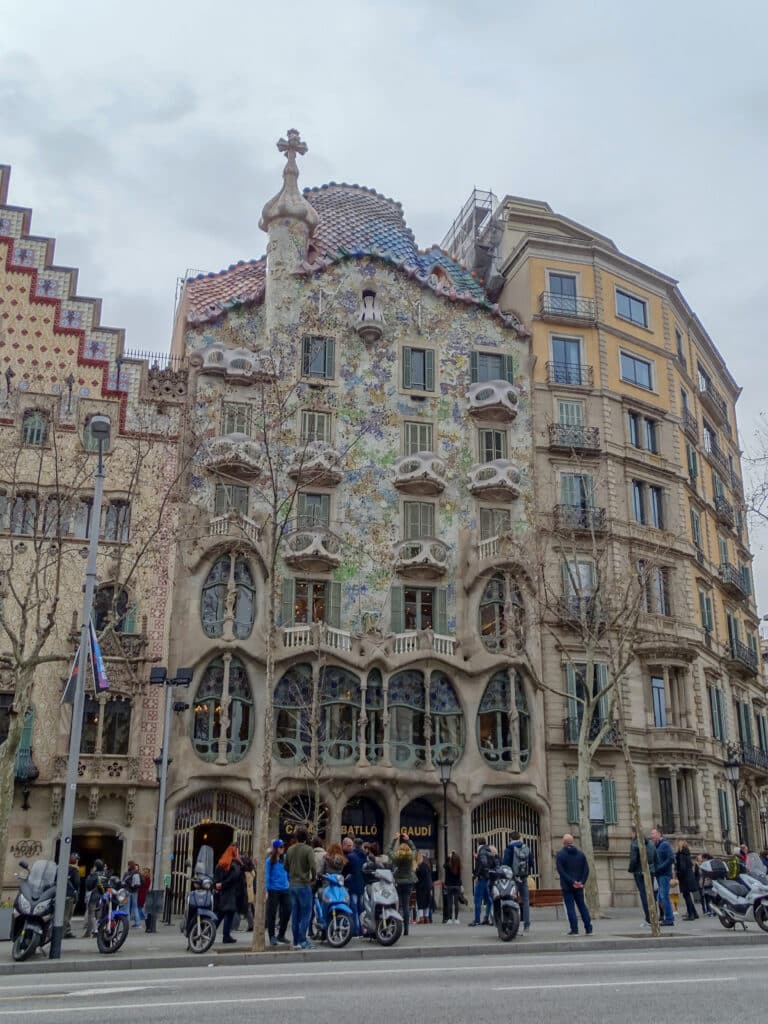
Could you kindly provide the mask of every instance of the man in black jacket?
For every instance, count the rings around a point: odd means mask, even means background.
[[[628,870],[633,876],[639,893],[646,926],[650,925],[649,909],[642,868],[636,829],[632,829],[632,837]],[[648,863],[651,876],[653,878],[655,871],[656,847],[651,839],[646,839],[645,844]]]
[[[591,935],[593,930],[590,915],[584,897],[584,886],[589,874],[589,867],[585,855],[574,844],[573,836],[569,834],[563,836],[562,847],[556,858],[556,866],[560,879],[562,892],[570,927],[568,935],[578,935],[578,921],[575,908],[578,908],[586,934]]]

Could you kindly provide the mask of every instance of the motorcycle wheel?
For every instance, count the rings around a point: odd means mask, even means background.
[[[111,922],[105,921],[98,926],[96,939],[99,952],[103,954],[112,954],[119,950],[127,938],[129,929],[128,919],[124,917],[113,918]]]
[[[193,923],[188,934],[188,947],[194,954],[204,954],[210,949],[214,942],[216,937],[216,927],[213,921],[208,918],[198,918]]]
[[[402,922],[394,918],[390,918],[386,920],[383,917],[378,920],[376,927],[376,939],[379,944],[383,946],[392,946],[399,940],[403,932],[403,926]]]
[[[26,960],[36,952],[41,940],[41,936],[39,932],[30,929],[22,928],[14,941],[12,948],[12,957],[14,961],[19,962]]]
[[[325,936],[324,930],[320,925],[317,916],[313,913],[308,930],[308,937],[312,940],[318,942],[324,940]]]
[[[353,929],[351,916],[343,911],[332,912],[328,925],[326,938],[329,945],[335,948],[340,948],[346,945],[351,939]]]
[[[761,904],[754,910],[754,917],[757,924],[763,931],[768,932],[768,906]]]
[[[497,921],[497,930],[498,936],[502,941],[507,942],[512,941],[516,936],[518,932],[520,923],[520,914],[515,910],[510,908],[501,911]]]
[[[723,916],[718,915],[719,923],[725,928],[730,930],[735,928],[735,920],[729,917]]]

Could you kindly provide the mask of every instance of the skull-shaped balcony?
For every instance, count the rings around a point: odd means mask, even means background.
[[[235,380],[240,383],[253,383],[268,379],[274,375],[274,368],[269,355],[262,352],[255,352],[245,348],[233,349],[220,345],[212,345],[194,354],[191,358],[192,365],[199,366],[201,373],[219,374]]]
[[[261,453],[259,447],[247,434],[233,433],[214,438],[209,444],[204,456],[204,463],[209,470],[231,477],[246,480],[255,480],[261,474]]]
[[[471,384],[468,392],[469,412],[474,419],[485,422],[506,423],[511,422],[517,415],[518,396],[513,386],[509,382],[502,380],[493,380]]]
[[[296,531],[286,536],[285,541],[286,550],[284,554],[284,561],[293,569],[306,573],[327,572],[338,567],[342,561],[341,552],[341,543],[338,537],[327,528],[321,525],[313,525]]]
[[[442,578],[448,570],[449,547],[443,542],[435,538],[416,538],[402,541],[396,545],[394,567],[396,572],[403,578],[424,581],[433,581]]]
[[[328,443],[324,441],[313,441],[301,447],[294,452],[288,471],[289,476],[303,486],[312,485],[320,487],[328,487],[337,485],[343,479],[343,474],[339,464],[338,452]]]
[[[426,496],[433,496],[441,493],[445,487],[445,466],[442,460],[431,452],[419,452],[400,459],[395,468],[394,483],[396,488],[402,492],[408,494]]]
[[[497,459],[473,466],[469,473],[469,489],[472,494],[489,500],[500,501],[508,501],[517,498],[520,492],[520,473],[514,463],[505,459]]]

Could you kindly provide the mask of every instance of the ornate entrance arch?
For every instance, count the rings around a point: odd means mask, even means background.
[[[532,850],[537,878],[540,870],[539,857],[540,829],[539,813],[532,806],[515,797],[502,796],[492,798],[474,808],[471,815],[472,843],[475,850],[480,840],[486,840],[492,845],[496,845],[500,856],[508,843],[511,831],[519,831],[522,837]]]

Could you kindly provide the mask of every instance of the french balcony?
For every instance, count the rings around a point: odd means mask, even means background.
[[[517,415],[518,396],[513,386],[509,382],[500,380],[472,383],[468,392],[469,414],[479,421],[497,423],[507,423],[512,421]]]
[[[329,626],[323,622],[285,627],[281,630],[284,649],[290,650],[323,647],[331,650],[348,652],[352,650],[352,637],[348,631]]]
[[[224,538],[245,539],[254,545],[258,544],[261,532],[259,525],[246,515],[236,510],[232,510],[209,520],[208,535],[213,538]]]
[[[339,465],[339,457],[337,451],[326,441],[312,441],[295,451],[288,469],[288,475],[302,485],[314,485],[320,487],[336,486],[343,478],[343,473]]]
[[[687,409],[683,409],[682,416],[682,423],[684,431],[694,442],[698,441],[699,436],[698,423],[695,416]]]
[[[603,533],[606,528],[606,512],[605,508],[589,507],[575,505],[559,504],[554,506],[555,525],[557,529],[573,532],[588,533]]]
[[[714,500],[715,516],[720,522],[732,528],[735,524],[735,514],[733,506],[727,500],[723,495],[716,495]]]
[[[402,492],[411,495],[432,496],[440,494],[444,490],[446,482],[445,478],[446,474],[445,465],[441,459],[431,452],[419,452],[400,459],[395,468],[394,481],[395,487]]]
[[[750,676],[758,674],[758,654],[747,645],[738,640],[731,640],[727,646],[726,661],[729,669],[740,675]]]
[[[710,381],[700,380],[699,387],[699,398],[702,404],[718,422],[723,423],[728,421],[728,411],[727,404],[722,394],[713,385]]]
[[[559,598],[556,610],[557,616],[561,623],[572,628],[594,632],[605,626],[606,620],[606,612],[604,604],[594,597],[586,596],[563,595]]]
[[[731,469],[729,473],[731,487],[735,494],[743,501],[744,495],[743,485],[737,474]]]
[[[395,655],[412,654],[423,651],[423,642],[420,637],[426,636],[429,644],[429,649],[436,654],[451,657],[456,653],[457,642],[455,637],[437,634],[426,631],[421,633],[412,631],[396,634],[392,638],[391,654]]]
[[[730,477],[730,465],[727,456],[716,440],[712,439],[707,445],[705,449],[707,455],[712,462],[728,477]]]
[[[742,764],[763,774],[768,774],[768,752],[756,747],[749,745],[741,745],[741,760]]]
[[[547,379],[550,384],[581,388],[592,388],[594,381],[593,367],[588,365],[575,364],[551,361],[546,363]]]
[[[394,569],[402,578],[431,581],[441,579],[448,570],[449,548],[444,542],[435,538],[415,538],[402,541],[396,545],[394,555]]]
[[[215,438],[210,443],[204,457],[204,465],[211,471],[239,479],[252,481],[260,476],[262,469],[261,452],[259,446],[246,434],[234,433]]]
[[[564,735],[564,743],[569,745],[578,743],[582,719],[578,716],[571,716],[564,719],[563,723]],[[619,734],[614,724],[608,724],[605,732],[600,741],[602,745],[616,745],[619,740]],[[605,724],[596,714],[589,725],[588,741],[594,741]]]
[[[549,448],[555,450],[562,450],[578,452],[585,455],[598,454],[600,450],[600,433],[598,427],[587,427],[579,425],[549,424]]]
[[[285,537],[285,546],[284,561],[293,569],[308,573],[331,571],[339,566],[342,560],[340,539],[326,527],[320,524],[296,530]]]
[[[473,466],[469,473],[469,490],[474,495],[494,501],[508,501],[519,497],[520,473],[514,463],[505,459],[496,459],[489,462],[481,463]]]
[[[561,320],[577,320],[581,322],[595,322],[597,318],[597,304],[595,299],[591,298],[564,295],[545,291],[539,295],[539,312],[542,317]]]
[[[729,563],[725,562],[720,564],[719,571],[719,576],[724,589],[730,594],[738,599],[744,599],[748,596],[743,574],[741,569]]]

